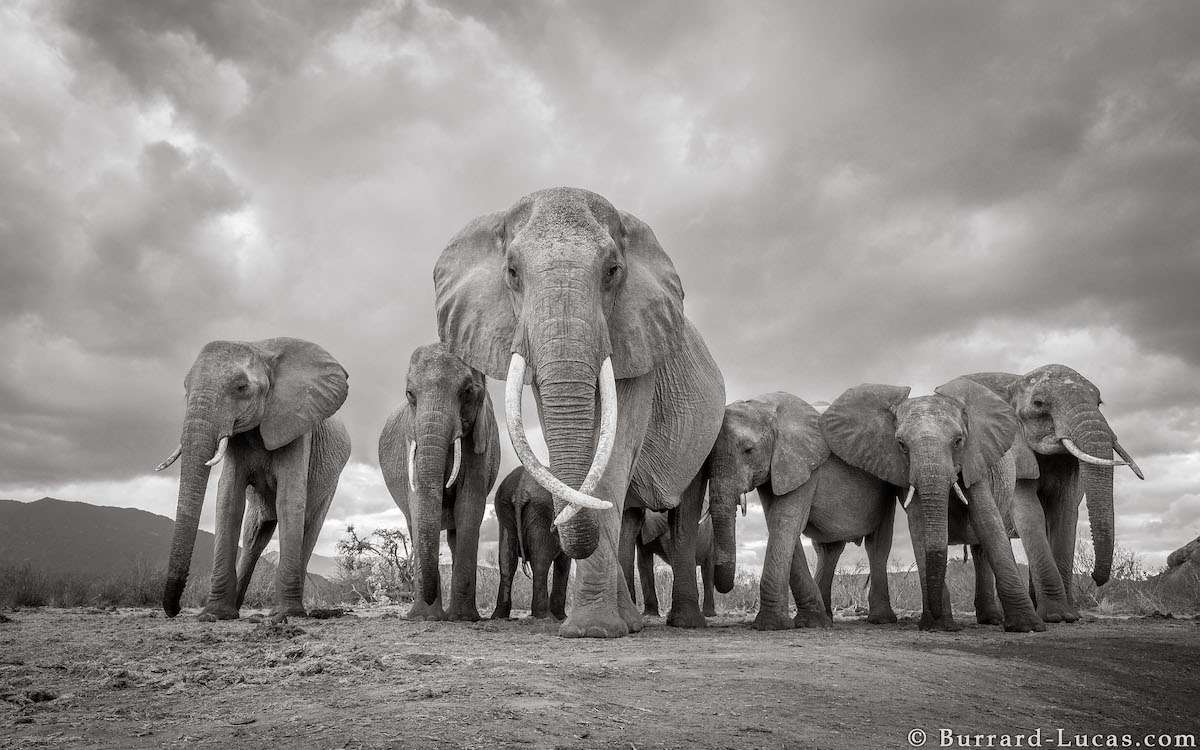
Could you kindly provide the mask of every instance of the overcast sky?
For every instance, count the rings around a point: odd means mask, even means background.
[[[183,376],[205,341],[293,335],[324,344],[352,374],[345,417],[355,445],[317,551],[329,554],[348,522],[366,529],[400,522],[374,461],[378,431],[400,400],[410,350],[435,338],[431,267],[447,240],[473,216],[507,207],[526,192],[558,184],[590,188],[649,223],[676,264],[687,295],[686,307],[725,373],[730,400],[782,388],[815,402],[864,381],[910,385],[920,394],[960,374],[1065,363],[1100,386],[1109,422],[1148,475],[1144,483],[1117,472],[1117,540],[1153,565],[1200,532],[1200,4],[1193,2],[855,2],[505,3],[477,2],[16,2],[0,8],[0,496],[32,501],[44,495],[174,514],[177,474],[149,472],[179,442]],[[743,563],[753,562],[764,528],[757,512],[742,527]],[[896,554],[912,556],[898,532]]]

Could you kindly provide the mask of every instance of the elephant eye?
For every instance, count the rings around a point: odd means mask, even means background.
[[[411,405],[415,405],[416,401],[415,394],[410,390],[406,390],[406,397],[408,401]]]
[[[961,448],[964,443],[964,436],[960,435],[954,439],[954,444],[956,448]]]
[[[1041,399],[1034,399],[1031,404],[1036,408],[1041,409],[1045,407],[1045,402]]]
[[[607,274],[608,278],[613,278],[619,273],[621,269],[621,265],[613,265],[608,269]]]
[[[907,454],[909,451],[908,447],[903,439],[897,439],[898,445],[902,453]]]
[[[249,392],[250,387],[248,383],[239,383],[235,388],[236,392],[241,395],[244,395]]]

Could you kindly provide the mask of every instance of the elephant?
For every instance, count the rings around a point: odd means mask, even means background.
[[[831,450],[841,459],[897,487],[908,487],[904,503],[922,590],[923,606],[920,629],[956,630],[945,580],[948,544],[971,544],[975,552],[977,621],[984,624],[1003,624],[1006,631],[1025,632],[1045,630],[1018,572],[1004,515],[1011,503],[1014,474],[1012,447],[1018,426],[1017,417],[1009,405],[985,387],[963,377],[937,387],[932,395],[909,398],[911,388],[867,383],[847,390],[820,416],[821,430]],[[1004,612],[994,602],[997,588]]]
[[[1127,464],[1139,479],[1145,479],[1140,468],[1120,444],[1101,412],[1100,390],[1077,371],[1063,365],[1050,364],[1023,375],[995,372],[966,375],[970,379],[988,387],[1016,411],[1022,428],[1013,448],[1016,460],[1016,482],[1012,518],[1029,560],[1031,588],[1040,616],[1050,622],[1079,620],[1079,613],[1074,599],[1073,580],[1075,542],[1080,501],[1086,496],[1095,554],[1092,578],[1100,586],[1110,578],[1114,541],[1113,467]],[[1123,460],[1112,459],[1114,450]]]
[[[768,525],[768,539],[760,585],[760,605],[753,627],[766,630],[829,626],[832,622],[830,598],[835,565],[847,541],[866,541],[870,565],[869,622],[890,623],[898,621],[891,607],[887,581],[887,563],[891,548],[896,490],[892,485],[832,454],[821,430],[819,412],[810,404],[790,393],[776,392],[728,404],[719,434],[708,459],[710,495],[709,507],[715,538],[715,574],[717,591],[726,592],[733,587],[736,553],[736,514],[739,504],[745,513],[743,494],[757,489]],[[818,553],[817,581],[812,580],[800,535],[810,536]],[[797,602],[796,618],[789,615],[788,588]]]
[[[566,618],[565,607],[571,559],[563,554],[552,524],[554,515],[551,495],[533,480],[521,467],[516,467],[500,484],[495,495],[494,504],[499,527],[499,556],[500,578],[496,603],[491,619],[508,619],[511,614],[511,589],[519,558],[532,568],[532,591],[531,616],[540,619],[551,616],[560,621]],[[553,587],[547,592],[547,579],[553,567]]]
[[[654,556],[658,556],[669,564],[672,560],[673,551],[668,514],[646,510],[635,544],[636,561],[644,599],[643,615],[658,617],[660,613],[654,574]],[[700,522],[696,538],[696,566],[700,568],[703,592],[702,613],[706,618],[716,616],[713,576],[713,538],[711,517],[706,515]],[[636,603],[631,571],[625,575],[630,593]]]
[[[386,486],[406,520],[413,542],[415,569],[414,602],[407,615],[410,619],[433,620],[478,621],[476,586],[479,534],[488,496],[498,474],[500,454],[498,430],[484,374],[466,364],[441,343],[419,346],[411,355],[406,384],[406,402],[390,415],[379,437],[378,456]],[[439,563],[440,535],[445,528],[452,559],[450,609],[443,608]]]
[[[453,238],[434,264],[435,300],[440,338],[460,357],[489,376],[506,378],[506,421],[512,443],[525,470],[553,496],[562,550],[577,563],[572,608],[558,631],[563,637],[620,637],[643,628],[618,562],[619,535],[634,531],[621,523],[625,508],[669,510],[675,547],[672,563],[676,576],[669,625],[703,628],[694,573],[694,548],[704,489],[700,469],[719,428],[724,401],[724,381],[699,332],[683,313],[683,288],[670,259],[647,224],[593,192],[574,188],[549,188],[524,196],[508,209],[475,218]],[[531,451],[525,433],[521,408],[527,374],[532,385],[549,454],[549,468]]]
[[[180,446],[156,469],[162,471],[179,459],[181,467],[177,509],[162,603],[167,616],[177,616],[191,560],[201,510],[211,467],[224,462],[218,485],[214,555],[210,593],[199,619],[207,621],[237,618],[258,559],[278,526],[281,545],[276,574],[276,599],[269,617],[278,622],[290,615],[304,616],[303,586],[308,563],[350,451],[350,439],[344,424],[333,416],[348,396],[348,374],[335,358],[318,345],[299,339],[282,337],[253,342],[215,341],[205,344],[185,378],[186,406]],[[246,520],[240,555],[238,539],[245,514]]]

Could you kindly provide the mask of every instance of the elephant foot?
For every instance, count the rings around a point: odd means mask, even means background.
[[[282,607],[277,606],[272,609],[266,619],[267,623],[278,625],[287,623],[289,617],[307,617],[307,611],[301,606],[294,605],[290,606]]]
[[[898,619],[891,607],[869,612],[866,621],[871,624],[893,624],[898,622]]]
[[[1015,614],[1010,617],[1006,617],[1004,623],[1004,628],[1005,632],[1043,632],[1047,629],[1045,624],[1033,611],[1026,613]]]
[[[451,621],[468,622],[475,622],[480,620],[481,618],[474,604],[464,605],[454,604],[444,618]]]
[[[710,608],[703,608],[703,615],[707,618],[712,617],[716,617],[717,614],[714,606]]]
[[[935,619],[927,612],[923,612],[919,622],[919,630],[924,631],[934,631],[957,632],[963,628],[950,616],[939,619]]]
[[[796,626],[793,618],[785,611],[782,612],[773,610],[760,609],[755,619],[752,624],[753,628],[759,630],[783,630],[792,629]]]
[[[1002,611],[996,609],[981,607],[977,607],[976,616],[977,623],[981,625],[1004,625],[1004,616]]]
[[[654,617],[656,618],[661,616],[658,608],[656,607],[652,608],[648,606],[642,611],[643,617]]]
[[[239,612],[236,608],[224,603],[217,603],[209,602],[202,610],[197,619],[201,622],[213,622],[221,620],[230,620],[239,619]]]
[[[552,609],[551,614],[555,620],[562,621],[566,619],[565,609]]]
[[[673,602],[666,619],[666,624],[671,627],[688,628],[704,628],[708,625],[697,603]]]
[[[832,627],[832,618],[823,612],[815,612],[799,610],[796,615],[793,622],[796,628],[828,628]]]
[[[488,619],[495,620],[506,620],[511,618],[511,606],[506,606],[502,607],[498,605],[491,614]]]
[[[1041,597],[1037,607],[1037,614],[1043,622],[1050,623],[1066,622],[1070,623],[1078,621],[1080,617],[1079,611],[1064,602]]]
[[[442,608],[440,600],[436,600],[433,604],[428,604],[418,599],[414,603],[405,616],[406,619],[420,621],[441,621],[446,619],[446,614]]]
[[[576,609],[560,626],[558,635],[568,638],[614,638],[623,637],[633,632],[624,618],[610,609],[595,607],[596,608]]]

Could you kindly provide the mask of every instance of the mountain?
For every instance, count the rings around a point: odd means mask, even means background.
[[[307,569],[307,574],[319,576],[331,580],[336,580],[341,576],[342,572],[336,559],[315,553],[311,555]],[[272,550],[263,553],[261,560],[267,561],[274,565],[278,558],[278,550]]]
[[[137,509],[109,507],[46,497],[31,503],[0,499],[0,564],[13,565],[27,564],[47,573],[82,573],[98,577],[119,573],[138,565],[165,570],[173,531],[173,519]],[[198,531],[193,557],[193,571],[210,570],[215,536],[208,532]]]

